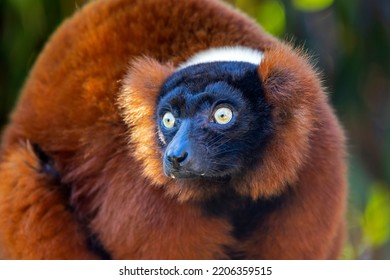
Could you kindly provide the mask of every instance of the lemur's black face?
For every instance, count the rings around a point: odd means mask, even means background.
[[[244,62],[212,62],[190,66],[176,72],[165,82],[161,90],[157,106],[156,119],[158,127],[159,143],[164,153],[163,158],[163,167],[165,175],[175,178],[191,178],[202,177],[213,179],[238,176],[255,164],[260,159],[262,148],[272,129],[270,113],[271,109],[264,99],[261,82],[258,74],[256,65]]]

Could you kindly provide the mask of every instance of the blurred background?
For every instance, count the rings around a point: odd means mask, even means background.
[[[342,259],[390,259],[390,0],[225,0],[248,14],[259,22],[268,32],[297,46],[303,46],[311,55],[316,66],[323,75],[323,82],[327,89],[336,112],[344,127],[348,136],[349,158],[349,179],[348,234]],[[6,123],[29,71],[49,36],[63,20],[88,1],[84,0],[0,0],[0,133]]]

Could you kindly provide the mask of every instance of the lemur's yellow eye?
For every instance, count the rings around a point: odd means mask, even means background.
[[[173,128],[175,123],[175,118],[172,113],[168,112],[166,113],[165,113],[162,119],[162,122],[165,127],[169,129]]]
[[[233,115],[233,113],[231,109],[224,107],[220,107],[222,108],[219,108],[215,111],[214,116],[215,121],[219,124],[225,124],[229,123],[232,119]]]

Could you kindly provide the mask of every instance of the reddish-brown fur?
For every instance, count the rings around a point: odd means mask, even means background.
[[[331,109],[317,76],[302,53],[271,37],[245,16],[220,2],[203,0],[101,0],[89,4],[63,25],[50,40],[31,72],[11,121],[3,136],[0,163],[0,256],[4,258],[33,259],[73,259],[100,258],[86,246],[89,233],[94,233],[114,259],[229,259],[229,250],[240,252],[248,259],[325,259],[339,257],[343,238],[346,189],[346,171],[343,133]],[[258,70],[262,80],[267,101],[273,106],[272,118],[275,125],[275,133],[265,148],[263,162],[244,178],[234,184],[238,193],[256,200],[285,196],[284,202],[275,210],[264,216],[250,236],[243,240],[236,240],[231,233],[233,226],[227,218],[205,215],[198,203],[216,191],[211,184],[207,187],[174,180],[163,175],[155,128],[154,115],[158,90],[165,79],[175,70],[175,66],[197,51],[211,47],[230,45],[246,46],[262,50],[265,57]],[[53,160],[61,178],[60,183],[39,170],[40,162],[29,143],[38,144]]]

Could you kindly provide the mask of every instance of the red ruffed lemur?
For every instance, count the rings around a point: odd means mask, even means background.
[[[339,258],[343,240],[346,197],[346,164],[343,132],[332,110],[316,73],[304,53],[267,34],[253,20],[222,2],[210,0],[99,0],[88,4],[62,25],[51,38],[37,60],[26,82],[18,103],[3,134],[0,158],[0,257],[10,259],[322,259]]]

